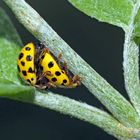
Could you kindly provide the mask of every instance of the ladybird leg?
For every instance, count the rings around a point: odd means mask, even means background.
[[[49,81],[46,85],[47,88],[52,88],[50,87],[55,88],[58,87],[54,84],[50,82]]]
[[[46,85],[35,85],[36,88],[42,89],[46,89]]]
[[[62,68],[61,64],[62,62],[61,61],[62,57],[62,53],[61,52],[58,56],[57,64],[58,62],[58,64],[61,68],[61,69],[65,70],[68,75],[68,69],[66,61],[64,61],[63,66]]]
[[[46,48],[43,48],[40,54],[39,59],[41,60],[43,55],[46,53],[50,53],[49,49],[45,47]]]
[[[61,60],[62,58],[62,53],[61,53],[58,55],[58,59]]]
[[[77,81],[81,81],[81,79],[78,75],[74,75],[76,76],[73,76],[72,80],[74,81],[72,82]]]
[[[78,87],[79,86],[81,85],[81,78],[77,75],[75,75],[72,79],[72,83],[76,83]]]
[[[48,76],[52,76],[54,75],[50,72],[52,71],[47,71],[42,74],[44,78],[45,77]]]
[[[69,75],[67,63],[65,61],[64,63],[63,66],[64,64],[63,68],[65,71],[67,75]]]
[[[61,52],[58,56],[58,59],[56,61],[59,66],[60,68],[61,66],[62,61],[61,63],[62,58],[62,54]]]
[[[47,71],[43,73],[37,77],[38,79],[39,80],[40,80],[45,77],[48,76],[53,76],[53,74],[49,71]]]
[[[42,52],[45,53],[50,53],[49,49],[46,47],[44,48],[43,48]]]
[[[58,56],[58,59],[56,61],[60,68],[64,70],[64,72],[65,70],[67,74],[67,64],[64,60],[64,62],[60,61],[62,60],[62,54],[61,52]]]

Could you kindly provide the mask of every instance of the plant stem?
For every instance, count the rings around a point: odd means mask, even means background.
[[[119,139],[125,138],[126,139],[130,140],[134,137],[138,135],[135,135],[140,131],[136,129],[131,129],[124,126],[115,119],[112,116],[105,112],[101,110],[86,104],[87,103],[81,103],[72,99],[70,99],[66,97],[58,95],[49,91],[44,91],[44,93],[41,92],[36,90],[31,86],[16,85],[9,81],[7,81],[0,79],[0,90],[1,88],[0,96],[12,99],[26,102],[38,105],[42,107],[48,108],[52,110],[58,111],[61,113],[72,116],[81,120],[83,120],[90,123],[95,125],[101,128],[108,133]],[[6,87],[7,85],[7,88],[4,87]]]
[[[42,19],[38,13],[23,0],[3,0],[11,9],[16,16],[19,21],[36,37],[43,42],[47,44],[49,49],[50,49],[57,57],[59,53],[62,53],[64,57],[68,64],[69,69],[75,74],[77,74],[81,77],[82,81],[83,84],[87,87],[89,91],[97,97],[120,122],[127,126],[132,127],[139,127],[140,125],[140,120],[138,115],[135,111],[134,109],[128,101],[105,80],[94,70],[79,56],[71,49],[67,43],[63,41],[52,28]]]
[[[48,108],[52,110],[58,111],[61,113],[75,117],[95,125],[101,128],[110,134],[119,139],[125,138],[125,140],[130,140],[136,136],[140,137],[140,131],[136,129],[134,129],[128,128],[124,126],[112,117],[107,113],[101,110],[86,104],[87,103],[81,103],[72,99],[53,93],[49,91],[45,92],[45,90],[43,95],[40,91],[36,91],[34,94],[34,98],[31,98],[33,99],[29,101],[20,98],[19,100],[32,103],[38,105],[42,107]]]
[[[140,117],[140,90],[139,73],[139,47],[133,40],[133,39],[134,21],[137,13],[139,9],[140,5],[140,0],[138,0],[138,1],[135,5],[133,9],[131,18],[130,23],[128,27],[125,31],[125,38],[124,49],[123,56],[124,60],[123,64],[124,74],[125,86],[128,94],[130,98],[130,99],[139,115]]]

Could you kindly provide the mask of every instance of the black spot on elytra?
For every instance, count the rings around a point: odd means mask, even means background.
[[[57,80],[55,77],[51,79],[53,82],[56,82]]]
[[[55,74],[56,76],[60,76],[62,74],[58,71],[56,71]]]
[[[67,83],[67,80],[65,79],[64,78],[63,83]]]
[[[25,49],[26,51],[30,51],[32,49],[30,47],[26,47]]]
[[[27,72],[24,70],[22,70],[22,74],[25,76],[27,76]]]
[[[23,56],[25,54],[21,53],[19,55],[19,61]]]
[[[48,63],[48,67],[50,68],[53,67],[54,63],[52,61]]]
[[[28,79],[27,78],[27,82],[31,83],[32,82]]]
[[[30,67],[28,70],[29,73],[34,73],[34,70]]]
[[[28,61],[32,61],[32,56],[28,55],[26,57],[27,62]]]
[[[62,73],[64,73],[64,70],[62,70]]]
[[[24,66],[25,66],[25,62],[21,61],[21,65]]]
[[[31,81],[35,80],[33,79],[35,78],[31,78]]]
[[[20,69],[19,64],[17,67],[19,72],[20,72]]]

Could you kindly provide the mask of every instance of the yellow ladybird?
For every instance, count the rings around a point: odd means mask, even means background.
[[[18,59],[17,63],[20,76],[25,80],[32,85],[35,85],[37,80],[36,73],[36,69],[34,64],[35,62],[35,45],[33,43],[29,43],[21,49]]]
[[[49,82],[48,84],[52,85],[50,86],[58,87],[69,88],[73,88],[79,85],[80,83],[79,77],[78,76],[74,76],[72,79],[71,77],[68,73],[67,71],[62,68],[64,66],[59,66],[61,65],[57,62],[60,60],[56,61],[53,56],[46,47],[42,53],[41,53],[40,58],[40,68],[42,72],[42,74],[46,77]]]

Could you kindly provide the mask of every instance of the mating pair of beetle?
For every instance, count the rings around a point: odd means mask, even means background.
[[[61,53],[58,58],[55,58],[55,57],[44,44],[40,43],[28,43],[28,44],[24,46],[21,50],[19,55],[17,64],[18,66],[19,74],[21,77],[23,79],[29,84],[38,88],[43,89],[53,87],[72,88],[74,88],[80,85],[80,80],[79,76],[75,76],[71,77],[67,68],[67,67],[66,63],[63,63],[60,61],[61,57]]]

